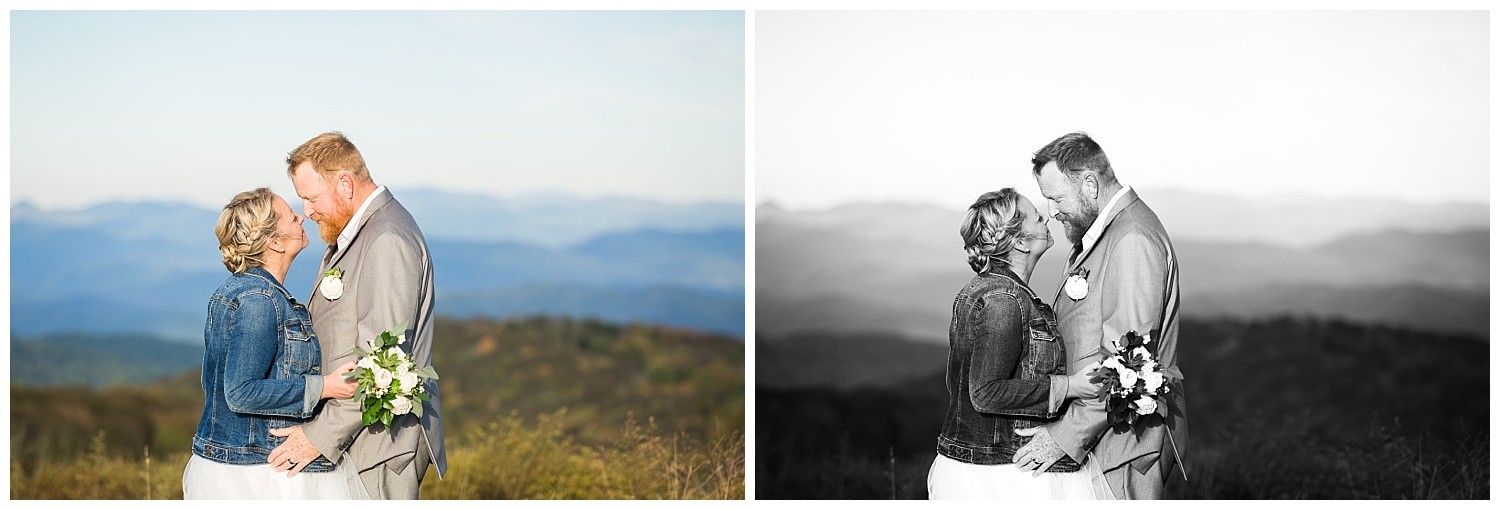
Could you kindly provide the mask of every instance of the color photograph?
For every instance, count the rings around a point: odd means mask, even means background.
[[[10,11],[10,499],[745,499],[745,20],[743,11]]]

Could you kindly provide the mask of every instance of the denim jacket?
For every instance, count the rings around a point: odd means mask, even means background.
[[[230,276],[209,299],[204,336],[205,347],[201,382],[206,400],[193,442],[193,454],[221,463],[241,465],[267,464],[270,451],[283,442],[284,438],[270,435],[269,430],[300,424],[315,413],[322,391],[321,354],[306,307],[296,302],[280,282],[260,267]],[[321,456],[304,468],[305,472],[328,472],[334,465]]]
[[[1010,270],[1003,268],[975,276],[955,298],[950,326],[950,347],[946,377],[949,403],[936,449],[940,454],[966,463],[986,465],[1011,464],[1017,449],[1031,439],[1015,431],[1037,427],[1060,416],[1061,403],[1066,393],[1065,359],[1053,312]],[[1066,457],[1047,470],[1051,472],[1073,472],[1081,467]]]

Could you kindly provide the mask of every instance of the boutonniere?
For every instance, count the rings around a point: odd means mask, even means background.
[[[330,269],[324,273],[320,282],[319,289],[322,295],[329,300],[335,300],[341,297],[343,290],[343,285],[342,281],[343,271],[336,267]]]
[[[1079,269],[1069,274],[1064,284],[1064,291],[1070,298],[1076,301],[1083,299],[1088,295],[1088,283],[1087,278],[1089,271],[1083,268]]]

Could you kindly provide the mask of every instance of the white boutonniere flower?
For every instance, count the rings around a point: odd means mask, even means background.
[[[1089,271],[1081,268],[1069,275],[1064,284],[1064,291],[1070,298],[1076,301],[1083,299],[1088,295],[1088,283],[1086,279]]]
[[[328,270],[323,275],[319,285],[319,290],[324,297],[329,300],[335,300],[341,297],[343,292],[343,286],[342,279],[343,271],[336,267]]]

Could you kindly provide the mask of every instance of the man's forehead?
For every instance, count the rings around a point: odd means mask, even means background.
[[[1065,177],[1054,162],[1049,162],[1039,170],[1038,181],[1040,186],[1045,190],[1049,188],[1056,188],[1060,186]]]

